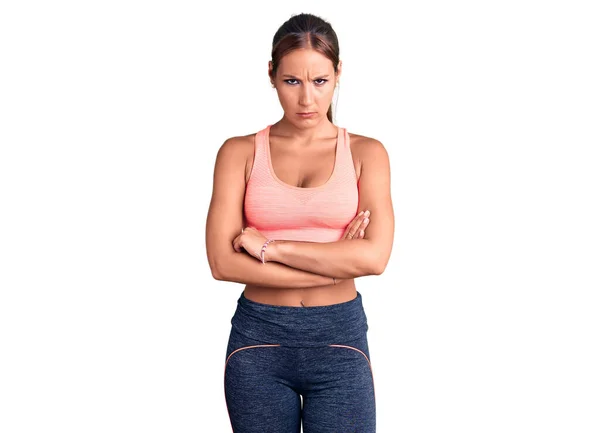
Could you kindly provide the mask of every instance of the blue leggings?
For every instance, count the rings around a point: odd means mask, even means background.
[[[234,433],[299,433],[301,424],[304,433],[375,433],[375,392],[367,340],[367,320],[362,304],[361,294],[357,292],[357,297],[350,301],[333,305],[309,307],[295,307],[268,305],[251,301],[241,294],[235,313],[231,320],[232,326],[226,353],[224,380],[226,404]]]

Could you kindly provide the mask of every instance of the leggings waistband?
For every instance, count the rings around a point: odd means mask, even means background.
[[[368,331],[367,318],[363,308],[361,294],[357,291],[357,296],[352,300],[332,305],[303,307],[281,306],[260,303],[247,299],[242,292],[237,302],[237,308],[230,322],[234,330],[261,343],[295,347],[313,347],[331,344],[343,344],[362,337]]]

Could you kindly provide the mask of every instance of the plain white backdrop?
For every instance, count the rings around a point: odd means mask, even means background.
[[[357,279],[369,322],[369,340],[376,387],[378,431],[384,433],[600,432],[600,314],[600,187],[600,108],[599,15],[592,1],[404,2],[266,2],[120,1],[6,1],[0,7],[0,422],[1,432],[231,432],[223,394],[223,371],[230,320],[243,286],[213,280],[206,259],[204,232],[216,152],[226,138],[255,132],[280,119],[281,107],[266,75],[272,39],[277,28],[294,13],[311,12],[330,21],[339,36],[343,67],[335,122],[352,132],[373,137],[385,144],[391,160],[396,229],[392,257],[384,275]]]

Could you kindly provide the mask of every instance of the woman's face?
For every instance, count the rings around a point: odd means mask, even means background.
[[[311,125],[320,122],[326,115],[332,99],[337,79],[341,72],[341,61],[338,67],[338,75],[336,77],[332,61],[320,53],[312,49],[298,49],[286,54],[281,60],[276,75],[273,80],[286,118],[296,125]],[[269,61],[269,72],[273,66]],[[302,113],[313,113],[309,115],[302,115]]]

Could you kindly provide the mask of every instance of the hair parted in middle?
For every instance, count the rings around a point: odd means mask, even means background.
[[[275,34],[273,39],[271,57],[272,64],[271,79],[274,80],[281,59],[287,54],[297,49],[312,49],[322,54],[332,61],[334,70],[337,75],[338,71],[339,57],[339,45],[337,36],[330,23],[318,16],[307,13],[303,13],[294,15],[281,25]],[[326,115],[329,121],[333,122],[332,115],[332,106],[330,105]]]

